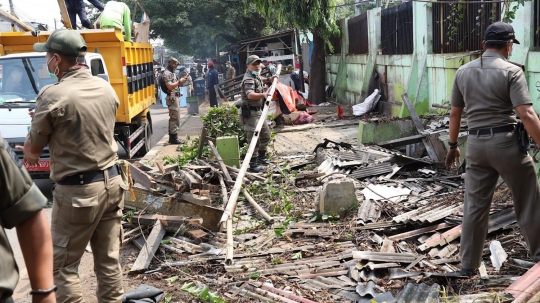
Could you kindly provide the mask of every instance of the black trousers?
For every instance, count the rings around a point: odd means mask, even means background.
[[[218,103],[216,94],[215,90],[211,89],[210,91],[209,89],[209,94],[210,106],[213,107],[218,107]]]

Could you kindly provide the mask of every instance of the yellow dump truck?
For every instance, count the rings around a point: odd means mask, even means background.
[[[116,116],[115,136],[120,145],[125,149],[129,158],[146,154],[150,148],[150,138],[152,131],[151,117],[149,107],[156,102],[153,72],[153,49],[149,43],[138,43],[124,42],[121,30],[107,29],[105,30],[85,30],[80,32],[87,44],[88,52],[86,56],[78,58],[89,66],[93,75],[108,80],[113,87],[120,101]],[[54,83],[48,74],[45,57],[45,53],[37,53],[33,51],[33,44],[37,42],[45,42],[52,32],[42,32],[37,35],[29,32],[1,32],[0,37],[0,133],[12,145],[23,143],[31,123],[28,113],[35,105],[36,97],[43,86]],[[10,71],[16,68],[23,68],[25,72],[22,81],[23,90],[16,92],[10,91],[11,82]],[[46,149],[40,167],[27,167],[34,178],[48,177],[49,165],[48,153]]]

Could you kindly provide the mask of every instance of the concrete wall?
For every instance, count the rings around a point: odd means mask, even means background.
[[[368,11],[368,25],[370,49],[370,53],[363,55],[348,55],[348,33],[346,20],[340,25],[342,29],[342,53],[327,56],[327,85],[334,85],[334,92],[337,102],[352,105],[360,103],[371,93],[374,88],[379,88],[383,93],[383,98],[393,103],[392,112],[394,116],[402,117],[410,115],[402,102],[402,94],[407,92],[415,107],[416,111],[420,114],[425,114],[434,104],[441,104],[449,102],[455,73],[461,65],[478,58],[478,55],[470,55],[466,53],[442,54],[433,54],[431,45],[432,41],[431,32],[431,3],[413,2],[414,26],[413,36],[414,42],[414,53],[409,55],[378,55],[380,37],[381,7]],[[518,9],[513,25],[517,38],[521,41],[521,45],[514,45],[513,54],[509,60],[525,64],[527,81],[536,112],[540,113],[540,90],[540,52],[532,50],[534,34],[532,10],[533,6],[532,2],[526,2],[524,7]],[[448,57],[457,57],[452,60]]]

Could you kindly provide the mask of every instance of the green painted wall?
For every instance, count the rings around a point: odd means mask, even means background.
[[[381,7],[368,11],[368,25],[370,54],[362,55],[347,55],[348,48],[342,47],[342,54],[327,56],[327,84],[335,86],[336,101],[343,104],[359,104],[368,96],[368,86],[373,70],[377,71],[384,85],[384,94],[388,101],[402,102],[401,95],[406,92],[415,106],[416,111],[420,114],[425,114],[431,109],[433,104],[443,104],[449,102],[455,73],[460,66],[479,57],[476,55],[469,55],[465,53],[441,54],[433,54],[431,47],[431,4],[416,2],[412,6],[415,21],[413,35],[414,41],[414,53],[410,55],[379,55]],[[531,2],[526,2],[524,7],[518,9],[513,25],[517,38],[521,41],[521,45],[514,44],[513,54],[510,60],[526,64],[526,75],[529,89],[535,111],[540,114],[540,51],[532,51],[534,34],[533,25],[533,7]],[[409,116],[408,112],[404,105],[395,105],[392,109],[392,115],[400,117]],[[340,25],[346,28],[348,22],[344,22]],[[347,40],[347,35],[341,40]],[[348,33],[348,29],[342,32]]]

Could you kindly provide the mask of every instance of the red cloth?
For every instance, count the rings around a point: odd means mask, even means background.
[[[296,104],[295,99],[297,98],[296,91],[294,91],[291,87],[279,82],[278,82],[276,86],[276,93],[277,93],[281,96],[280,101],[280,106],[282,102],[282,101],[289,111],[292,112],[296,111]]]
[[[344,118],[343,117],[344,112],[340,106],[341,105],[337,105],[337,109],[338,117],[340,120]]]

